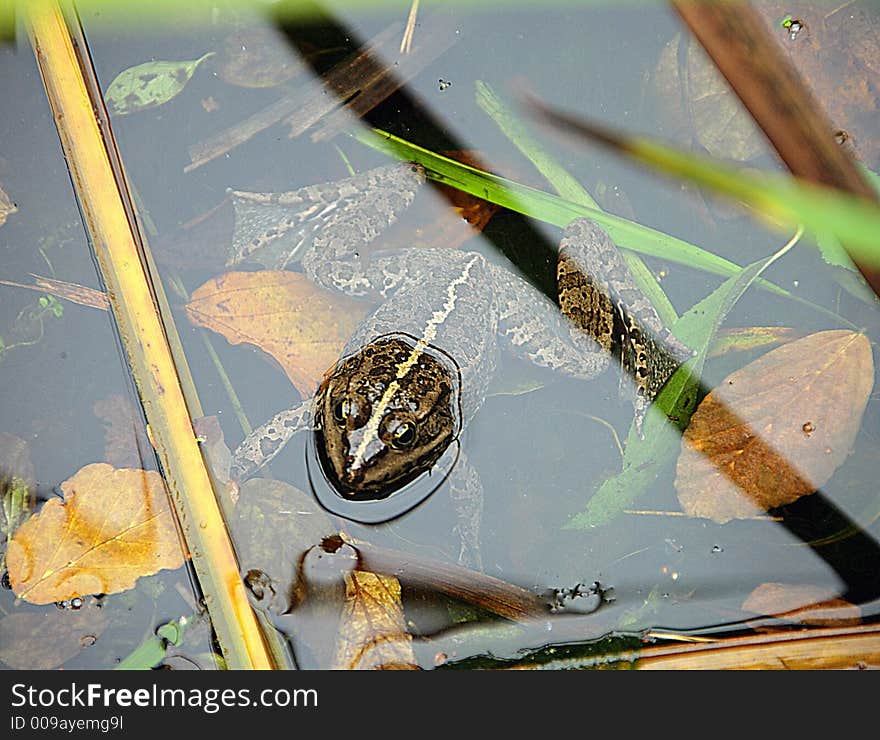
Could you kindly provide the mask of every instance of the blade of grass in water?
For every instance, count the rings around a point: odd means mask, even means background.
[[[636,499],[650,489],[660,472],[666,469],[678,450],[681,432],[687,425],[700,397],[700,379],[712,339],[724,319],[739,299],[766,268],[793,247],[800,236],[801,231],[777,252],[742,269],[738,276],[730,278],[681,317],[673,328],[681,339],[696,350],[695,356],[679,368],[662,390],[650,408],[644,423],[644,437],[640,436],[633,425],[626,441],[622,471],[603,482],[582,512],[574,516],[563,527],[567,529],[585,529],[603,525],[631,506]]]
[[[547,180],[560,196],[572,202],[602,210],[590,193],[559,163],[543,147],[531,134],[524,122],[519,119],[492,89],[489,85],[481,81],[476,81],[476,100],[481,109],[489,115],[507,137]],[[671,325],[677,320],[678,315],[668,298],[651,272],[638,255],[628,252],[622,252],[636,283],[654,306],[665,325]]]

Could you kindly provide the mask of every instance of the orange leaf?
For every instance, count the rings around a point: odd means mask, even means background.
[[[367,312],[369,304],[326,291],[313,285],[302,274],[288,271],[261,271],[257,272],[230,272],[208,281],[195,291],[185,309],[192,324],[208,328],[224,336],[231,344],[252,343],[277,360],[294,385],[304,397],[312,396],[322,376],[336,362],[346,342]]]
[[[824,485],[849,454],[873,385],[874,372],[870,343],[864,335],[844,330],[817,332],[771,351],[728,376],[701,402],[682,438],[682,449],[677,465],[675,486],[683,508],[689,515],[707,517],[720,523],[753,515],[792,502]]]
[[[65,499],[53,499],[17,529],[8,546],[7,563],[10,581],[17,596],[31,603],[44,604],[86,595],[115,593],[132,588],[139,577],[153,574],[162,569],[177,569],[183,564],[182,550],[162,479],[158,472],[135,469],[115,469],[108,464],[96,463],[84,467],[61,485]]]
[[[346,596],[339,627],[339,637],[337,645],[336,668],[358,670],[390,669],[415,669],[416,662],[412,649],[411,636],[406,632],[402,607],[400,582],[395,578],[361,571],[352,571],[345,574]]]

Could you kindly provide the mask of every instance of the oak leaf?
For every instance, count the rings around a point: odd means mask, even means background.
[[[773,350],[728,376],[700,403],[682,437],[682,450],[678,459],[675,484],[681,506],[690,515],[710,518],[719,523],[748,517],[794,501],[824,485],[849,454],[873,385],[874,371],[870,343],[864,335],[844,330],[817,332]]]
[[[346,589],[345,602],[340,620],[335,666],[340,669],[359,670],[392,669],[416,669],[416,661],[412,648],[412,637],[406,632],[403,612],[400,583],[395,577],[354,570],[344,575]]]
[[[8,545],[7,566],[12,589],[18,597],[35,604],[45,604],[92,594],[108,594],[131,589],[139,577],[153,574],[162,569],[177,569],[183,564],[182,549],[162,478],[157,472],[134,469],[116,469],[106,463],[95,463],[84,467],[60,486],[65,497],[48,501],[41,510],[18,528]]]
[[[192,324],[208,328],[224,336],[231,344],[248,343],[255,345],[274,358],[300,393],[305,397],[313,395],[322,376],[336,362],[346,342],[367,312],[369,304],[326,291],[315,286],[301,273],[286,271],[261,271],[257,272],[230,272],[208,281],[195,291],[185,309]]]

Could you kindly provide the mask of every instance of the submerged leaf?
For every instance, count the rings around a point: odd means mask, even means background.
[[[304,69],[304,64],[284,37],[275,28],[255,27],[235,31],[224,39],[222,52],[218,60],[218,74],[225,81],[233,85],[249,88],[264,88],[277,86],[289,80]]]
[[[207,59],[214,56],[214,52],[210,52],[195,60],[183,61],[165,61],[159,60],[148,62],[123,70],[112,81],[105,94],[105,99],[110,113],[118,115],[124,115],[161,105],[172,99],[182,91],[200,64]]]
[[[120,394],[112,394],[107,397],[94,402],[93,409],[94,415],[104,422],[104,459],[116,468],[138,467],[142,464],[144,455],[152,455],[152,449],[145,433],[142,417],[130,399]]]
[[[109,618],[105,610],[100,608],[95,600],[85,600],[80,609],[58,609],[51,607],[41,613],[32,609],[8,614],[0,620],[0,661],[10,668],[16,670],[51,670],[59,667],[85,649],[94,645],[109,624]]]
[[[873,385],[874,371],[870,344],[865,336],[843,329],[815,333],[776,349],[729,375],[700,404],[683,436],[675,483],[681,505],[688,514],[710,518],[719,523],[750,516],[792,502],[824,485],[849,454]]]
[[[336,668],[358,670],[393,669],[416,669],[416,661],[412,649],[412,637],[406,632],[401,597],[400,581],[393,577],[355,570],[345,574],[346,600],[340,621],[339,638],[337,643]]]
[[[322,376],[336,362],[347,340],[365,315],[368,304],[317,288],[300,273],[281,271],[262,271],[258,272],[230,272],[209,281],[195,291],[185,309],[192,324],[208,328],[222,335],[232,344],[247,342],[255,345],[273,357],[281,366],[294,385],[304,397],[312,396]]]
[[[114,593],[132,588],[139,577],[153,574],[162,569],[177,569],[183,564],[182,550],[162,478],[157,472],[134,469],[115,469],[108,464],[96,463],[84,467],[60,485],[65,497],[48,501],[40,512],[21,525],[9,543],[7,558],[10,581],[15,595],[31,603],[46,604],[85,595]]]
[[[664,47],[658,60],[653,80],[658,107],[671,127],[678,133],[693,127],[692,133],[702,147],[712,156],[740,161],[751,160],[767,151],[767,143],[748,111],[732,92],[729,85],[695,38],[676,34]]]

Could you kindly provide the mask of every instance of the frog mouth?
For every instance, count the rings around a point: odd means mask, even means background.
[[[378,524],[395,519],[411,511],[430,497],[445,481],[457,462],[460,454],[460,444],[457,438],[453,439],[435,463],[411,479],[382,496],[380,491],[366,491],[354,494],[340,492],[337,484],[328,476],[322,463],[318,442],[315,434],[309,434],[305,452],[307,473],[310,489],[321,507],[330,513],[361,524]]]

